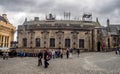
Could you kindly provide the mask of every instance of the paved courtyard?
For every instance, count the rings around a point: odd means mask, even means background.
[[[7,60],[2,60],[4,59],[0,58],[0,74],[120,74],[119,71],[120,73],[120,57],[119,55],[115,55],[115,53],[113,52],[85,52],[87,53],[82,53],[81,52],[80,57],[76,57],[78,56],[75,54],[72,59],[66,59],[66,57],[65,55],[63,59],[58,58],[60,59],[53,59],[49,61],[50,64],[48,68],[46,69],[42,66],[38,67],[37,64],[37,58],[33,57],[26,57],[22,58],[18,57],[14,58],[10,58]]]

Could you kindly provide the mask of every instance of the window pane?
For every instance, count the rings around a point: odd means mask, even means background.
[[[50,38],[50,47],[55,47],[55,38]]]
[[[23,47],[26,47],[27,45],[27,39],[25,38],[23,38]]]
[[[40,47],[40,38],[36,38],[36,47]]]
[[[65,47],[70,47],[70,39],[65,39]]]
[[[84,48],[84,39],[79,39],[79,46],[80,48]]]

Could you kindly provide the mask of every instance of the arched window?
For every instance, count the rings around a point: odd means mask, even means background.
[[[69,49],[70,45],[70,39],[65,39],[65,47],[68,47]]]
[[[36,42],[34,43],[36,43],[36,47],[40,47],[40,38],[36,38]]]
[[[23,47],[27,47],[27,38],[23,38]]]

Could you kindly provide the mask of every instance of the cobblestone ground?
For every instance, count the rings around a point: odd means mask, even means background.
[[[100,53],[96,52],[87,52],[85,53],[81,53],[79,58],[78,56],[77,58],[77,55],[73,55],[73,58],[71,59],[66,59],[66,57],[65,55],[63,59],[58,58],[60,59],[53,59],[49,61],[50,64],[48,68],[46,69],[42,66],[38,67],[37,64],[37,58],[33,57],[26,57],[22,58],[18,57],[14,58],[10,58],[7,60],[2,60],[4,59],[0,58],[0,74],[120,74],[120,55],[115,55],[115,53],[113,52],[109,52],[105,53],[101,52]]]

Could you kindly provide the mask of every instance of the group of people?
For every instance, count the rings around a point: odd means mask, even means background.
[[[66,54],[66,56],[67,60],[68,58],[72,58],[72,56],[73,50],[71,49],[64,50],[60,49],[56,50],[52,49],[53,50],[40,50],[38,54],[38,66],[39,66],[43,65],[42,61],[44,61],[44,67],[47,68],[49,64],[49,62],[47,62],[51,59],[60,58],[62,59],[64,57],[62,56]],[[78,56],[79,58],[80,51],[78,48],[77,51]]]
[[[38,66],[42,65],[43,63],[42,64],[42,59],[44,59],[44,67],[47,68],[49,64],[48,61],[50,60],[50,56],[48,51],[46,50],[42,51],[41,50],[38,54]]]

